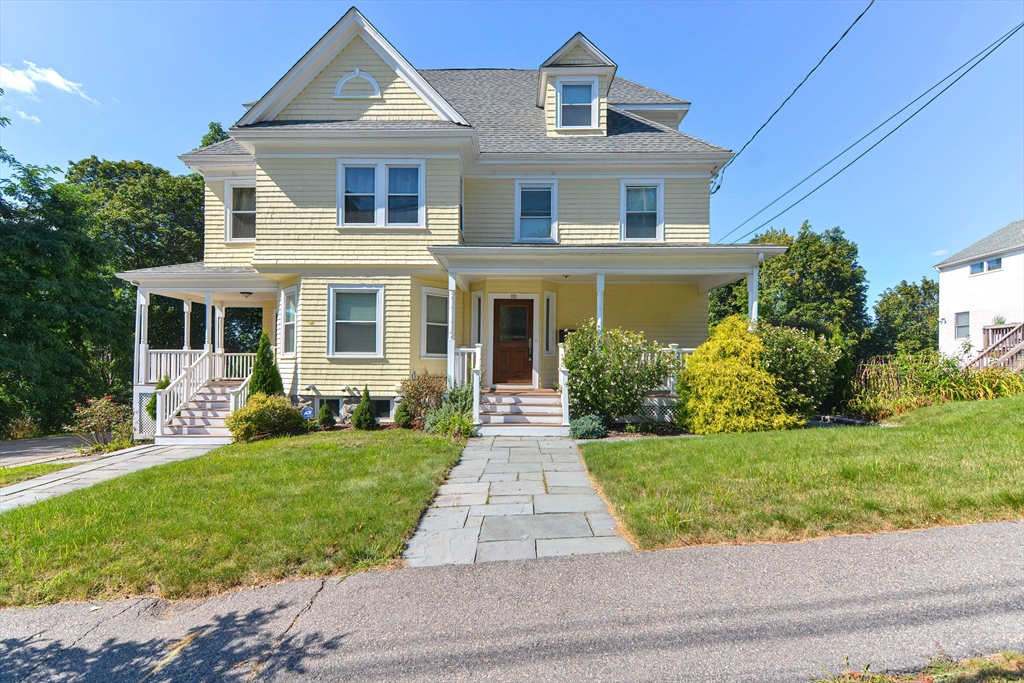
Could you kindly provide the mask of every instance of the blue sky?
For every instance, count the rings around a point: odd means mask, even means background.
[[[242,114],[241,102],[259,98],[350,6],[345,2],[172,2],[66,3],[0,1],[0,61],[5,88],[2,113],[12,119],[0,143],[24,163],[59,165],[93,154],[110,159],[141,159],[181,173],[187,171],[175,156],[194,147],[211,119],[231,123]],[[360,10],[416,67],[536,67],[578,29],[620,65],[618,74],[693,102],[681,130],[716,144],[738,149],[867,4],[859,2],[359,3]],[[871,283],[871,301],[897,281],[935,275],[932,264],[1024,214],[1024,37],[1021,32],[922,113],[818,193],[772,223],[794,232],[805,218],[818,230],[839,225],[857,243]],[[1024,2],[894,2],[879,0],[786,107],[729,170],[722,188],[712,199],[712,239],[716,239],[1023,19]]]

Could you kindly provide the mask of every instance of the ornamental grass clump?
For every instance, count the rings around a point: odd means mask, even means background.
[[[473,388],[468,382],[461,385],[452,387],[443,396],[439,404],[428,412],[424,419],[424,429],[428,432],[456,438],[471,436],[475,431],[472,421],[473,399]]]
[[[676,419],[678,426],[695,434],[765,431],[793,428],[803,424],[802,418],[787,413],[777,391],[775,378],[765,369],[763,358],[766,349],[760,338],[749,330],[746,322],[737,316],[730,316],[714,328],[707,342],[698,347],[688,358],[685,369],[679,376],[679,398],[676,405]]]

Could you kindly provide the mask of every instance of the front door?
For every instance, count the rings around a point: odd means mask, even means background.
[[[532,384],[533,352],[533,300],[523,300],[501,299],[494,302],[493,382],[497,384],[518,383]]]

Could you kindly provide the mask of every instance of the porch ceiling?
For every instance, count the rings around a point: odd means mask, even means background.
[[[210,267],[200,262],[135,270],[116,274],[118,277],[137,286],[141,291],[199,303],[204,302],[206,293],[210,292],[213,304],[234,307],[261,307],[264,301],[275,301],[278,289],[276,280],[260,275],[250,267]]]

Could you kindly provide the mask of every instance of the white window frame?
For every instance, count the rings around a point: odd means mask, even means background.
[[[472,301],[471,316],[471,337],[473,345],[483,343],[484,335],[484,320],[483,293],[482,289],[472,292],[471,301]]]
[[[986,272],[991,272],[995,271],[1002,270],[1002,256],[998,257],[994,257],[989,259],[986,259],[984,267]],[[998,266],[993,267],[992,263],[998,263]]]
[[[446,323],[445,322],[446,331],[446,339],[448,323],[447,318],[449,314],[448,305],[448,291],[443,289],[427,287],[421,287],[421,294],[420,357],[425,359],[429,358],[434,359],[443,359],[447,357],[447,345],[445,352],[440,354],[427,352],[427,329],[428,325],[427,316],[427,297],[431,296],[445,299]],[[437,323],[428,323],[430,324],[437,325]]]
[[[378,159],[341,158],[337,159],[336,215],[336,227],[349,229],[386,228],[390,230],[412,229],[417,230],[426,228],[426,203],[425,188],[426,164],[424,159],[406,159],[402,158]],[[418,167],[418,223],[402,223],[392,224],[387,221],[388,167]],[[344,223],[344,171],[345,167],[375,167],[374,218],[374,223]]]
[[[256,237],[250,238],[234,238],[232,235],[232,222],[233,188],[249,188],[256,189],[256,184],[255,179],[239,179],[237,180],[225,180],[224,184],[225,228],[225,242],[242,243],[251,243],[256,241]],[[256,211],[256,221],[258,229],[258,211]]]
[[[970,311],[958,312],[954,313],[954,339],[957,340],[970,338]],[[967,316],[967,324],[963,325],[958,325],[958,316],[965,315]],[[967,334],[960,336],[957,331],[962,327],[967,327]]]
[[[589,130],[600,130],[599,111],[599,78],[595,76],[580,76],[578,77],[556,77],[555,81],[556,95],[556,129],[568,131]],[[562,85],[582,85],[584,84],[591,85],[592,96],[591,107],[591,126],[562,126]]]
[[[986,270],[986,265],[985,261],[980,261],[976,262],[969,263],[968,270],[969,276],[976,276],[985,274]],[[978,272],[973,272],[975,266],[979,268]]]
[[[544,307],[541,312],[544,323],[543,355],[548,356],[553,356],[557,354],[557,324],[556,295],[554,292],[544,291]],[[547,314],[550,307],[550,316]]]
[[[542,178],[534,179],[524,178],[516,180],[515,185],[514,210],[514,242],[519,243],[528,243],[541,244],[558,243],[559,238],[558,223],[558,179]],[[521,193],[522,189],[540,188],[547,187],[551,189],[551,228],[550,237],[545,239],[522,239],[521,234]]]
[[[664,228],[664,194],[665,184],[663,178],[650,178],[646,179],[622,179],[620,185],[620,242],[652,243],[665,241]],[[627,238],[626,231],[626,196],[628,187],[648,187],[653,186],[658,187],[657,210],[657,230],[655,239]]]
[[[292,286],[281,290],[279,306],[279,323],[278,328],[280,337],[278,341],[279,355],[284,358],[293,358],[297,355],[298,340],[297,330],[299,329],[299,306],[298,287]],[[295,348],[290,352],[286,352],[286,328],[287,324],[293,324],[295,331]],[[287,299],[290,295],[295,298],[295,319],[294,323],[286,323]]]
[[[328,284],[328,337],[327,358],[357,358],[380,359],[384,358],[384,310],[385,284]],[[336,293],[341,292],[366,293],[371,291],[377,293],[376,320],[376,337],[375,344],[377,350],[373,353],[335,353],[336,315]]]

